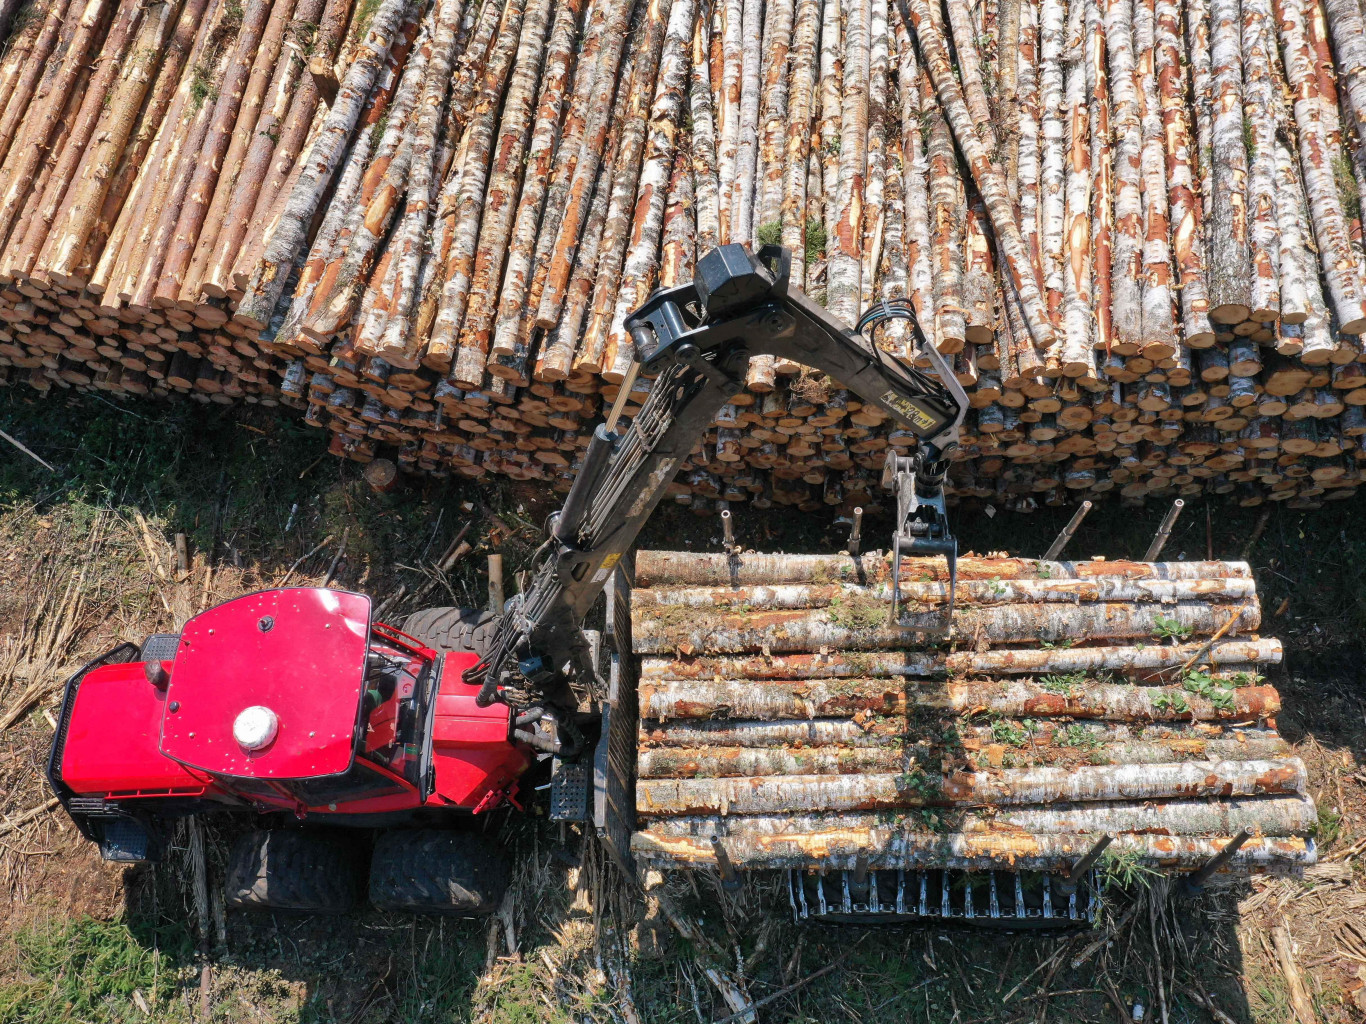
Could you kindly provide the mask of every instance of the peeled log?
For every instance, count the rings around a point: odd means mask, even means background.
[[[849,650],[873,650],[906,644],[908,632],[941,630],[945,617],[942,610],[916,611],[902,609],[896,626],[890,626],[871,602],[852,608],[803,609],[729,613],[701,607],[661,617],[639,604],[632,611],[633,639],[637,652],[651,654],[677,650],[717,653],[753,651],[809,651],[825,647]],[[958,637],[981,636],[995,643],[1058,642],[1077,638],[1154,640],[1162,629],[1173,628],[1192,634],[1214,635],[1234,617],[1233,632],[1251,632],[1261,623],[1256,603],[1229,604],[1194,601],[1162,605],[1102,601],[1088,605],[1020,604],[955,609],[952,626]]]
[[[408,4],[406,0],[383,0],[371,21],[364,40],[346,74],[316,141],[309,151],[304,169],[293,187],[283,215],[265,247],[262,260],[252,272],[235,318],[255,330],[265,328],[286,286],[291,271],[305,255],[310,226],[351,138],[365,101],[380,72]]]
[[[1146,803],[1102,802],[1051,805],[1046,807],[1001,807],[985,812],[970,810],[946,812],[953,832],[974,835],[1081,835],[1107,832],[1178,836],[1232,835],[1251,825],[1262,837],[1285,838],[1310,831],[1316,823],[1315,803],[1306,796],[1237,798],[1222,802],[1179,800]],[[856,813],[839,815],[827,814],[732,817],[723,818],[694,816],[652,821],[649,831],[656,836],[708,838],[713,835],[778,838],[794,835],[889,827],[878,815]]]
[[[956,607],[1055,602],[1146,602],[1169,603],[1199,600],[1256,600],[1256,587],[1252,579],[1134,580],[1115,576],[1070,580],[969,581],[955,586]],[[632,599],[645,607],[740,608],[750,611],[861,606],[873,602],[889,603],[893,592],[889,582],[867,587],[844,583],[840,584],[782,584],[729,588],[657,588],[635,591]],[[899,589],[902,602],[937,605],[948,599],[948,583],[901,582]]]
[[[944,752],[943,744],[919,743],[897,746],[884,735],[880,746],[749,747],[739,746],[683,747],[671,746],[641,750],[638,757],[638,778],[716,778],[800,775],[854,775],[907,772],[917,763],[930,763],[930,755]],[[1177,764],[1184,760],[1260,760],[1291,755],[1288,743],[1278,738],[1253,746],[1236,740],[1099,743],[1084,750],[1048,745],[1023,747],[1013,753],[1016,761],[1038,766],[1074,764],[1079,758],[1095,765]],[[958,728],[955,722],[945,727],[945,735],[951,735]],[[1008,722],[1017,729],[1020,723]]]
[[[932,651],[880,651],[863,653],[791,654],[781,656],[656,658],[641,658],[642,680],[732,679],[793,680],[820,678],[912,676],[925,678],[956,674],[1059,674],[1117,672],[1143,679],[1159,677],[1162,672],[1178,668],[1200,653],[1204,644],[1192,643],[1167,646],[1106,646],[1044,649],[1039,647],[950,652]],[[1273,637],[1247,641],[1220,639],[1201,658],[1199,663],[1238,669],[1263,664],[1279,664],[1283,655],[1280,641]]]
[[[635,581],[636,588],[675,586],[746,586],[793,582],[883,582],[891,578],[890,559],[878,551],[858,556],[746,553],[738,556],[664,551],[639,551],[636,558]],[[1247,562],[1186,562],[1148,563],[1119,560],[1103,561],[1050,562],[1024,558],[985,558],[971,555],[960,557],[957,569],[959,580],[1069,579],[1119,575],[1131,579],[1196,579],[1252,577]],[[903,558],[902,578],[947,580],[947,568],[942,559]]]
[[[1322,270],[1338,319],[1338,331],[1354,335],[1366,332],[1366,310],[1363,306],[1362,287],[1348,237],[1348,228],[1334,176],[1335,149],[1325,118],[1319,111],[1323,105],[1315,75],[1311,48],[1306,36],[1305,15],[1302,0],[1279,0],[1275,7],[1286,75],[1294,100],[1295,117],[1298,124],[1300,163]]]
[[[1246,203],[1248,166],[1244,137],[1244,115],[1240,39],[1240,6],[1237,0],[1213,0],[1211,7],[1211,34],[1213,106],[1212,133],[1212,215],[1209,234],[1210,244],[1209,289],[1212,321],[1232,325],[1248,318],[1252,307],[1248,216]]]
[[[1067,717],[1131,721],[1210,721],[1249,722],[1276,715],[1281,706],[1278,692],[1268,685],[1235,688],[1230,706],[1221,707],[1178,686],[1136,686],[1094,683],[1079,684],[1061,694],[1024,680],[913,685],[862,679],[833,681],[779,681],[756,687],[751,681],[689,682],[642,682],[638,691],[642,717],[662,720],[726,718],[755,719],[808,719],[858,714],[903,715],[913,712],[945,711],[994,714],[1009,717]]]
[[[920,735],[937,727],[934,723],[911,722],[894,718],[865,718],[861,721],[855,718],[804,719],[771,722],[741,719],[709,720],[683,719],[666,722],[643,720],[638,735],[641,759],[655,748],[712,746],[736,748],[807,747],[878,747],[888,745],[888,737],[898,737],[915,729]],[[1063,720],[1033,720],[1024,750],[1033,756],[1049,746],[1066,749],[1079,732],[1087,746],[1104,743],[1161,748],[1181,755],[1158,760],[1179,760],[1191,751],[1201,760],[1240,760],[1285,757],[1292,753],[1288,744],[1270,728],[1203,722],[1160,722],[1136,723],[1089,720],[1069,723]],[[958,739],[976,739],[984,745],[994,741],[995,733],[990,724],[943,724],[940,731],[951,728]]]
[[[724,845],[729,861],[739,869],[787,869],[854,870],[861,860],[874,869],[1024,870],[1065,871],[1095,843],[1092,835],[1037,836],[917,832],[890,827],[883,827],[767,837],[726,838]],[[1169,870],[1188,872],[1196,870],[1224,847],[1228,840],[1124,834],[1110,848],[1135,855],[1144,861]],[[671,837],[647,830],[632,834],[631,850],[643,868],[715,867],[716,859],[710,839]],[[1312,839],[1250,839],[1234,855],[1227,868],[1228,873],[1289,872],[1315,863],[1316,853]]]
[[[643,817],[709,814],[768,814],[810,811],[871,811],[966,805],[987,806],[1083,801],[1136,800],[1297,794],[1304,788],[1305,768],[1298,758],[1265,761],[1223,762],[1187,762],[1178,764],[1012,769],[993,774],[958,772],[942,778],[942,786],[926,786],[924,778],[895,773],[854,776],[784,776],[776,778],[716,779],[642,779],[637,782],[637,813]]]

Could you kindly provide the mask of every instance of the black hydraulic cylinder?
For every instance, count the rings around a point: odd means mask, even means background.
[[[599,424],[595,430],[585,453],[583,462],[554,526],[554,538],[562,543],[573,543],[592,494],[596,491],[608,465],[619,435],[607,431],[604,425]]]

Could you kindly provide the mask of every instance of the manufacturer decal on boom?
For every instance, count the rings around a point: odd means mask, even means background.
[[[926,430],[933,429],[937,420],[909,399],[899,395],[894,391],[889,390],[882,397],[881,401],[917,427]]]

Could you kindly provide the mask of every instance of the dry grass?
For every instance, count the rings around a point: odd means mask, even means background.
[[[503,914],[488,922],[416,919],[364,911],[336,920],[224,913],[216,894],[227,846],[241,825],[228,818],[203,821],[208,913],[196,906],[189,832],[178,834],[164,866],[128,871],[103,865],[60,813],[50,813],[42,771],[61,682],[82,662],[121,641],[175,628],[205,605],[274,583],[325,536],[352,528],[339,582],[383,596],[406,582],[409,595],[435,577],[441,599],[476,604],[483,596],[477,569],[487,547],[530,546],[542,509],[471,490],[438,493],[406,508],[375,498],[308,452],[250,482],[237,475],[296,442],[286,434],[273,449],[260,434],[227,424],[244,451],[223,470],[200,467],[196,493],[166,496],[172,481],[145,480],[119,472],[137,453],[99,448],[117,478],[100,500],[85,493],[0,510],[0,741],[0,1022],[199,1020],[201,977],[214,1020],[373,1022],[709,1024],[733,1013],[733,1000],[762,1001],[761,1022],[1117,1022],[1142,1001],[1153,1019],[1178,1024],[1215,1020],[1204,1002],[1242,1024],[1291,1022],[1285,979],[1265,940],[1274,924],[1287,926],[1319,1020],[1332,1024],[1366,1019],[1355,1001],[1366,988],[1366,887],[1359,863],[1366,852],[1366,697],[1358,685],[1359,645],[1338,666],[1298,663],[1326,639],[1352,644],[1366,604],[1353,567],[1366,565],[1347,509],[1341,522],[1274,519],[1258,567],[1267,610],[1292,597],[1291,614],[1264,627],[1288,640],[1293,675],[1274,680],[1287,698],[1280,730],[1299,745],[1334,841],[1323,845],[1327,868],[1307,883],[1269,880],[1209,891],[1195,901],[1165,898],[1160,887],[1117,902],[1101,932],[1020,938],[933,927],[864,928],[796,926],[773,879],[757,879],[737,895],[721,891],[710,876],[669,878],[661,891],[689,937],[606,863],[597,844],[535,816],[499,813],[494,822],[517,876]],[[1132,514],[1096,510],[1075,550],[1123,555]],[[657,518],[655,544],[709,546],[716,525],[666,511]],[[978,548],[1019,547],[1019,519],[958,520]],[[797,550],[783,520],[741,517],[737,529],[750,545]],[[448,576],[434,577],[430,567],[467,520],[477,551]],[[1203,522],[1189,512],[1169,552],[1204,553]],[[329,568],[334,546],[300,565],[290,583],[319,581]],[[175,531],[199,540],[184,571],[176,567]],[[1242,546],[1232,518],[1218,554]],[[24,492],[42,497],[50,486],[44,478]],[[187,456],[175,481],[199,466]]]

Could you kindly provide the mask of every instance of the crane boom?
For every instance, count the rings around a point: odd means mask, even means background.
[[[630,549],[684,459],[688,457],[722,405],[742,389],[750,358],[770,354],[819,369],[912,431],[921,442],[910,456],[889,455],[882,482],[897,493],[898,525],[893,554],[944,554],[953,563],[957,552],[944,509],[943,480],[967,405],[966,395],[937,352],[927,343],[907,303],[882,303],[859,321],[864,330],[887,318],[907,319],[917,343],[938,367],[939,380],[899,362],[788,284],[790,252],[772,245],[755,254],[740,244],[719,246],[700,260],[692,283],[656,292],[625,322],[635,347],[636,369],[652,381],[646,402],[624,432],[615,432],[621,402],[594,434],[563,508],[550,520],[549,535],[533,560],[531,583],[507,606],[488,654],[464,676],[480,687],[480,704],[501,700],[526,706],[523,717],[553,719],[562,731],[561,754],[574,744],[563,744],[573,702],[566,668],[577,678],[591,680],[595,674],[581,624],[623,555]]]

